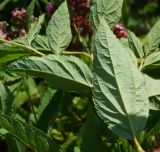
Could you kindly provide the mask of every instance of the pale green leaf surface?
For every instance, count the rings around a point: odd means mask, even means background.
[[[94,104],[98,114],[101,118],[115,134],[124,137],[128,139],[132,139],[140,133],[145,126],[148,117],[149,109],[149,102],[147,97],[144,83],[144,79],[141,73],[140,73],[127,52],[116,38],[103,18],[96,35],[94,45],[94,56],[93,85],[94,87],[93,92],[93,96]]]
[[[72,56],[67,56],[47,55],[49,56],[37,57],[32,57],[16,61],[12,63],[5,69],[11,71],[26,73],[25,74],[46,79],[49,83],[54,89],[63,89],[65,90],[85,92],[91,91],[92,86],[91,81],[91,74],[90,70],[86,64],[77,58]]]
[[[148,56],[147,57],[145,60],[142,70],[155,69],[160,67],[160,52],[154,52]]]
[[[92,3],[90,17],[90,19],[94,28],[97,29],[101,19],[103,17],[105,18],[111,28],[115,26],[116,23],[120,20],[122,7],[123,3],[123,0],[94,0]]]
[[[149,54],[155,51],[158,47],[160,43],[160,31],[159,33],[160,29],[160,20],[158,21],[157,21],[150,31],[147,36],[146,41],[144,45],[144,50],[146,54]]]
[[[137,58],[142,58],[144,56],[143,47],[141,42],[136,36],[133,32],[130,31],[128,32],[129,34],[128,38],[129,46],[134,53]]]
[[[128,39],[124,38],[121,38],[120,41],[123,46],[127,51],[135,65],[138,67],[138,62],[136,57],[132,50],[130,49]]]
[[[49,45],[48,38],[46,36],[38,35],[37,36],[33,42],[32,43],[33,48],[35,48],[37,50],[44,51],[42,50],[47,51],[51,52],[50,46]]]
[[[56,12],[54,13],[50,21],[46,30],[46,34],[49,40],[49,43],[51,48],[54,52],[55,54],[59,54],[67,48],[71,41],[72,37],[70,26],[70,20],[69,13],[67,5],[67,1],[63,2]]]
[[[149,75],[144,75],[145,81],[147,92],[148,97],[160,95],[160,79],[155,79],[151,77],[147,76]]]
[[[158,96],[153,96],[149,98],[150,103],[149,108],[151,110],[156,110],[157,111],[158,110],[159,112],[160,108],[160,95],[156,95]]]
[[[27,124],[13,118],[2,114],[0,112],[0,126],[7,130],[9,133],[24,143],[30,147],[34,150],[38,152],[58,152],[60,151],[60,147],[52,140],[46,135],[41,131]]]

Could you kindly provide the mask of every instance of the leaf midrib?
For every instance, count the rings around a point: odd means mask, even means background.
[[[135,133],[133,125],[131,120],[129,116],[124,102],[122,101],[124,101],[123,98],[122,94],[120,90],[120,88],[118,84],[118,82],[116,78],[115,70],[114,66],[113,62],[114,63],[111,55],[109,49],[110,47],[108,47],[108,51],[110,58],[111,64],[113,65],[112,69],[115,77],[115,81],[117,85],[117,87],[119,91],[118,91],[120,95],[122,104],[124,107],[125,112],[129,122],[129,126],[130,125],[133,136],[134,137],[135,137]],[[106,29],[105,31],[105,35],[107,35]],[[108,41],[106,41],[107,45],[109,46],[108,43]]]
[[[75,80],[76,79],[71,79],[62,77],[58,75],[47,72],[40,71],[34,70],[27,70],[26,68],[26,70],[22,68],[21,68],[14,70],[10,69],[12,70],[8,69],[8,70],[12,71],[16,71],[19,72],[19,70],[26,71],[37,72],[45,74],[50,74],[52,76],[53,75],[60,78],[72,81],[78,83],[87,87],[91,89],[93,86],[92,85],[88,85]],[[44,77],[44,79],[45,79],[45,78]]]

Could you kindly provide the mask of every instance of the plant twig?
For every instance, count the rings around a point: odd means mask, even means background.
[[[143,149],[140,145],[136,138],[136,136],[131,142],[132,145],[134,149],[138,152],[145,152]]]
[[[32,51],[41,56],[45,55],[44,54],[29,46],[18,43],[15,42],[2,39],[0,39],[1,42],[12,44],[20,47],[25,48]]]
[[[146,58],[142,58],[141,63],[140,61],[139,71],[141,71],[143,67],[145,59]]]
[[[87,54],[89,53],[84,52],[72,51],[74,52],[70,51],[64,51],[61,53],[68,55],[84,55],[90,59],[92,62],[93,60],[93,55],[91,54]]]

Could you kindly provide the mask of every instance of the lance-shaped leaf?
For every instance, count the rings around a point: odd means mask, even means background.
[[[129,31],[128,42],[129,42],[129,46],[134,53],[137,58],[142,58],[144,56],[143,47],[141,42],[136,36],[133,32]]]
[[[6,70],[20,72],[22,72],[28,75],[39,77],[46,79],[52,87],[56,89],[60,89],[83,92],[90,91],[92,86],[91,81],[91,74],[90,70],[85,63],[78,59],[78,58],[71,56],[66,56],[48,55],[50,56],[36,57],[32,57],[16,61],[10,65],[8,67]]]
[[[123,0],[93,0],[92,3],[90,17],[90,19],[94,28],[97,29],[101,19],[103,16],[107,21],[108,23],[111,28],[114,27],[115,24],[120,20],[122,8],[123,2]]]
[[[142,70],[146,70],[160,68],[160,52],[154,52],[148,56],[147,57],[145,60]]]
[[[29,45],[31,45],[31,42],[35,39],[39,32],[41,28],[41,26],[44,20],[44,14],[40,16],[37,21],[36,21],[32,23],[29,31],[27,35],[26,35]]]
[[[100,23],[95,39],[94,46],[94,62],[93,69],[94,67],[93,73],[94,71],[93,80],[93,98],[96,110],[98,114],[101,118],[116,135],[122,136],[128,139],[133,139],[141,132],[145,125],[147,120],[149,108],[149,102],[146,93],[144,85],[144,79],[142,75],[138,70],[127,52],[123,47],[121,43],[117,40],[115,36],[104,19]]]
[[[159,33],[160,29],[160,19],[159,22],[158,20],[150,31],[147,36],[146,41],[144,45],[144,50],[146,54],[150,54],[151,53],[157,49],[160,43],[160,31]]]
[[[32,42],[37,36],[40,30],[44,20],[44,14],[42,14],[37,20],[32,23],[30,28],[28,34],[27,34],[23,37],[18,38],[13,41],[26,45],[30,46]]]
[[[22,142],[27,145],[35,151],[40,152],[60,152],[60,148],[57,144],[41,131],[27,124],[13,118],[0,113],[0,126],[7,130],[9,133],[18,139]]]
[[[69,13],[66,0],[65,1],[58,9],[53,15],[50,21],[46,30],[47,38],[48,36],[50,46],[52,50],[53,50],[55,54],[59,54],[67,48],[71,41],[72,37],[70,26],[70,20]]]
[[[13,98],[11,93],[7,86],[5,86],[0,80],[0,112],[8,115],[11,115],[13,111]]]

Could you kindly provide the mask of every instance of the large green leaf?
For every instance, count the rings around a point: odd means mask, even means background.
[[[11,93],[7,86],[5,86],[0,80],[0,112],[8,115],[11,115],[13,111],[13,98]]]
[[[54,53],[59,54],[67,48],[71,41],[72,37],[70,26],[70,20],[69,13],[66,0],[63,3],[53,15],[50,21],[46,30],[47,38],[48,36],[50,46]]]
[[[134,53],[137,58],[142,58],[144,55],[142,44],[141,42],[136,36],[133,32],[129,31],[128,42],[129,42],[129,46]]]
[[[37,57],[32,57],[16,61],[7,67],[6,70],[18,72],[22,72],[28,75],[39,77],[41,77],[47,80],[52,87],[56,89],[62,89],[74,91],[86,92],[90,91],[92,87],[91,80],[91,73],[89,69],[86,64],[77,58],[72,56],[67,56],[47,55],[49,56]]]
[[[147,97],[145,88],[144,83],[144,79],[141,73],[140,73],[127,52],[116,38],[115,36],[104,19],[102,19],[100,24],[95,38],[94,47],[94,62],[93,69],[94,67],[93,74],[94,72],[93,79],[93,96],[94,104],[98,114],[101,118],[116,135],[122,136],[128,139],[132,139],[140,133],[145,126],[148,117],[149,109],[149,102]]]
[[[91,9],[90,19],[94,28],[97,29],[101,19],[103,16],[107,21],[108,23],[111,28],[114,27],[115,24],[120,20],[122,8],[123,2],[123,0],[93,0],[92,4]]]
[[[147,57],[145,60],[145,62],[144,62],[142,70],[146,70],[160,68],[160,52],[154,52],[148,56]]]
[[[38,152],[58,152],[60,151],[60,147],[52,140],[45,134],[41,131],[27,124],[13,118],[0,113],[0,126],[7,130],[9,133],[21,141],[25,144],[32,148],[34,150]]]
[[[157,49],[160,43],[160,31],[159,33],[160,29],[160,19],[159,22],[158,20],[150,31],[147,36],[146,41],[144,45],[144,50],[146,54],[150,54],[151,53]]]

